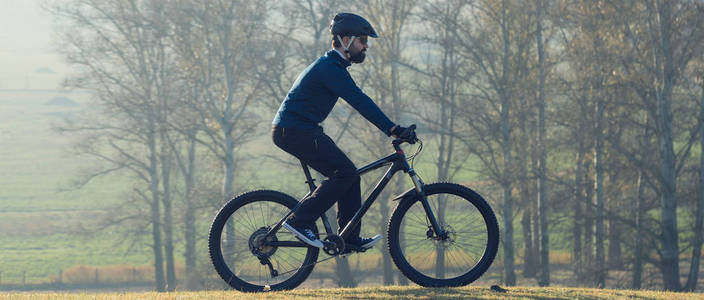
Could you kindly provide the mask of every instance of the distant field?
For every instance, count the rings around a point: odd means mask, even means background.
[[[128,188],[128,179],[121,176],[110,176],[98,179],[80,190],[71,189],[72,183],[82,170],[99,167],[98,162],[76,157],[69,154],[74,137],[57,134],[52,128],[64,118],[86,108],[88,95],[84,93],[68,94],[48,91],[36,92],[0,92],[0,271],[3,283],[19,282],[24,274],[27,283],[42,281],[54,276],[61,270],[77,264],[115,264],[120,263],[145,264],[150,262],[141,249],[128,253],[128,243],[120,243],[119,237],[106,233],[95,235],[77,235],[81,228],[90,228],[116,206]]]
[[[85,109],[87,94],[66,94],[45,92],[29,93],[12,93],[0,92],[0,187],[0,212],[48,211],[69,209],[106,208],[114,204],[125,186],[124,181],[119,178],[104,178],[80,191],[68,190],[76,176],[82,170],[96,166],[97,162],[89,161],[69,155],[73,137],[60,135],[51,129],[65,117]],[[58,97],[65,97],[73,100],[75,105],[53,104],[49,101]]]
[[[651,291],[616,290],[600,289],[566,288],[555,287],[547,288],[519,287],[511,287],[504,293],[492,291],[486,286],[479,287],[445,288],[432,289],[415,286],[404,287],[400,286],[346,289],[304,289],[282,292],[254,294],[247,294],[231,291],[180,292],[170,293],[69,293],[24,293],[0,294],[0,299],[144,299],[317,299],[460,299],[702,299],[702,294],[692,293],[678,293]]]

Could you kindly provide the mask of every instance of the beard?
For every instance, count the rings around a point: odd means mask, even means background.
[[[366,55],[365,51],[361,50],[357,50],[355,51],[351,49],[350,48],[349,55],[350,55],[349,58],[351,63],[362,63],[365,59]]]

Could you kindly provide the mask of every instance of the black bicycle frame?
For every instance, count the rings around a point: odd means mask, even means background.
[[[408,164],[405,154],[400,147],[401,141],[395,139],[392,143],[396,152],[383,158],[358,169],[356,172],[360,176],[366,173],[390,164],[388,169],[360,208],[340,232],[340,236],[345,240],[353,228],[357,225],[381,192],[386,186],[396,172],[402,171],[410,175],[416,187],[416,195],[420,197],[424,209],[433,229],[438,236],[443,236],[441,229],[428,203],[423,190],[423,184]],[[294,212],[300,207],[302,201],[312,193],[316,188],[314,181],[310,173],[308,166],[301,162],[306,178],[306,182],[309,186],[310,192],[306,194],[292,210],[269,231],[268,235],[273,234],[279,230],[283,222]],[[306,243],[287,241],[272,241],[266,245],[289,247],[308,247]],[[332,229],[328,220],[325,214],[321,216],[326,231],[328,235],[333,235]]]

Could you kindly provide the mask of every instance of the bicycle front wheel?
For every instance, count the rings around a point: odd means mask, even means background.
[[[230,201],[218,212],[211,226],[209,237],[209,249],[212,262],[217,272],[224,281],[237,290],[247,292],[257,292],[293,289],[302,283],[312,271],[319,253],[319,248],[307,247],[296,239],[294,235],[286,230],[280,230],[273,235],[267,236],[267,232],[283,218],[297,204],[297,200],[283,193],[267,190],[260,190],[243,194]],[[281,244],[287,242],[291,245],[300,244],[305,246],[271,246],[267,244],[276,243]],[[313,228],[316,234],[318,228]]]
[[[490,207],[480,195],[464,186],[448,183],[436,183],[425,186],[424,190],[430,207],[442,230],[448,234],[444,237],[438,237],[434,232],[421,201],[417,198],[405,199],[397,205],[389,222],[387,236],[390,254],[395,264],[407,278],[423,287],[445,287],[464,286],[476,280],[489,268],[497,253],[499,240],[499,231],[496,218]]]

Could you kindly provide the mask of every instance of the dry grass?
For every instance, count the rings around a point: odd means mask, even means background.
[[[601,289],[571,288],[550,287],[552,288],[512,287],[505,293],[492,292],[488,287],[441,288],[435,289],[413,286],[407,287],[395,286],[384,287],[345,289],[299,289],[291,291],[270,293],[252,294],[247,294],[234,291],[213,291],[162,293],[149,292],[137,293],[18,293],[6,294],[0,293],[0,299],[314,299],[318,300],[323,299],[702,299],[703,294],[689,293],[678,293],[654,291],[615,290]]]

